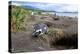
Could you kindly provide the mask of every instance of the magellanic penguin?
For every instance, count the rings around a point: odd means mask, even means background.
[[[39,24],[34,24],[33,27],[34,30],[32,36],[37,37],[47,32],[48,26],[46,24],[42,23],[37,23]]]

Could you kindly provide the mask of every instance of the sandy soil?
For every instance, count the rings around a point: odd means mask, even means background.
[[[29,21],[25,27],[26,27],[26,31],[20,32],[11,32],[11,34],[12,48],[9,50],[12,50],[12,52],[29,52],[42,51],[56,50],[62,49],[66,49],[65,46],[59,46],[50,48],[46,42],[42,43],[43,42],[38,39],[40,38],[32,38],[32,33],[33,29],[32,25],[40,21],[41,22],[45,22],[43,23],[48,22],[52,23],[52,25],[53,27],[62,29],[67,32],[67,33],[71,35],[71,34],[76,33],[77,33],[78,28],[77,30],[78,26],[78,18],[64,17],[58,17],[60,16],[56,17],[57,18],[59,19],[56,20],[55,17],[50,16],[43,16],[45,17],[41,16],[39,16],[35,15],[37,16],[33,16],[29,19],[35,18],[34,19]],[[70,49],[72,49],[71,47]]]

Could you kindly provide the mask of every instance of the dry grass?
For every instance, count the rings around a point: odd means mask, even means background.
[[[70,35],[69,35],[62,29],[57,28],[49,27],[48,32],[40,37],[39,36],[39,40],[43,43],[41,44],[47,45],[47,47],[52,47],[50,48],[57,47],[59,46],[57,45],[64,46],[66,47],[66,49],[72,47],[73,48],[77,48],[77,34],[74,34],[74,33]],[[69,42],[70,42],[70,43],[69,44]]]
[[[39,36],[39,40],[44,44],[47,44],[48,47],[53,47],[51,46],[55,45],[56,40],[58,40],[64,37],[65,34],[63,30],[62,29],[54,28],[49,28],[47,33],[43,35],[40,37]]]

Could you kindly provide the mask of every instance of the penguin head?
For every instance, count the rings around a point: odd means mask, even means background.
[[[34,30],[33,35],[35,37],[37,37],[41,34],[42,30],[40,29],[35,31]]]

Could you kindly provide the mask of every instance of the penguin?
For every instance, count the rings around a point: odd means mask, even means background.
[[[48,28],[48,26],[46,24],[42,23],[36,23],[38,24],[34,24],[33,27],[34,30],[32,36],[35,37],[41,36],[41,35],[46,33]]]

